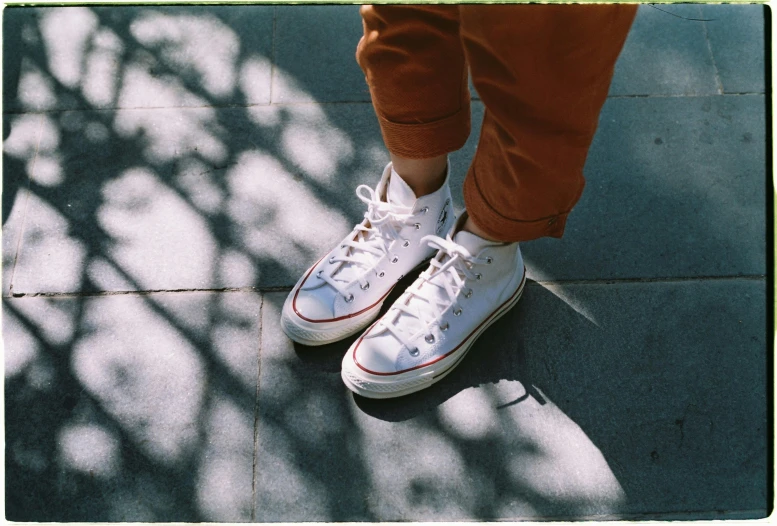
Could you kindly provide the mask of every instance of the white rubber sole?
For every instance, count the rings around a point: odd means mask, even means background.
[[[404,396],[424,389],[443,379],[461,362],[480,335],[518,303],[522,295],[526,280],[524,276],[517,290],[511,298],[492,313],[488,320],[469,336],[457,350],[444,358],[427,366],[394,375],[376,375],[368,373],[357,366],[352,358],[353,346],[349,349],[343,361],[341,375],[343,381],[348,388],[355,393],[366,398],[383,399]]]
[[[295,342],[309,346],[321,346],[344,339],[358,332],[368,326],[378,315],[383,304],[382,302],[357,316],[336,322],[312,323],[299,318],[293,310],[291,299],[296,291],[296,288],[289,296],[284,304],[281,317],[281,327],[286,335]]]

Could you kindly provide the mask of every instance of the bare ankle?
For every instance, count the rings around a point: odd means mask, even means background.
[[[477,236],[489,241],[499,242],[503,242],[503,241],[496,239],[489,235],[483,230],[475,224],[470,215],[468,215],[463,226],[462,225],[462,230],[469,232]]]
[[[413,191],[416,197],[421,197],[432,193],[439,189],[444,183],[447,173],[447,155],[426,159],[410,159],[401,157],[391,154],[391,159],[394,169],[408,185]]]

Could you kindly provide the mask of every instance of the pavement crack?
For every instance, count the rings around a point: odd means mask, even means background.
[[[704,35],[707,46],[709,52],[714,74],[714,78],[718,95],[724,95],[724,90],[718,67],[715,59],[714,54],[708,32],[707,21],[704,21],[702,24]]]
[[[12,298],[35,298],[39,297],[48,298],[67,298],[90,297],[125,296],[144,296],[160,294],[199,293],[223,293],[246,292],[263,292],[254,287],[236,287],[234,288],[194,288],[188,289],[184,288],[180,289],[151,289],[135,291],[105,291],[83,292],[18,292],[12,293]],[[288,291],[292,288],[288,286]]]

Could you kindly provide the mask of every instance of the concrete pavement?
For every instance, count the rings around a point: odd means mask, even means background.
[[[18,521],[387,521],[606,518],[652,519],[760,518],[771,508],[767,358],[772,335],[767,258],[766,91],[764,73],[764,8],[752,5],[642,6],[621,58],[586,167],[587,187],[562,240],[543,239],[523,245],[531,281],[520,304],[487,332],[457,370],[431,389],[402,399],[376,402],[353,396],[339,381],[339,363],[351,340],[315,349],[292,344],[279,328],[279,308],[298,275],[347,233],[362,212],[355,185],[376,183],[388,158],[353,51],[361,30],[357,6],[236,6],[7,8],[4,13],[3,338],[5,357],[6,517]],[[463,174],[475,148],[483,106],[475,100],[472,138],[452,156],[454,205],[461,212]]]

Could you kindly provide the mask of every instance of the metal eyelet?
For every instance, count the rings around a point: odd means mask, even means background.
[[[486,260],[487,264],[492,264],[493,260],[493,258],[488,256]]]
[[[449,327],[449,325],[446,321],[445,323],[440,325],[439,329],[443,332],[447,331]]]
[[[430,334],[425,337],[425,341],[430,344],[434,343],[435,339],[435,337],[434,336]]]
[[[342,249],[346,248],[346,245],[341,245],[340,248]]]
[[[453,311],[454,316],[460,316],[462,314],[462,310],[463,309],[459,308]]]
[[[402,245],[403,247],[407,247],[410,246],[410,242],[406,240],[405,240]]]
[[[427,207],[423,207],[420,211],[420,213],[425,214],[429,211],[429,208]]]
[[[391,261],[391,263],[396,263],[398,262],[398,258],[396,255]]]
[[[473,294],[473,290],[471,289],[469,289],[464,295],[465,298],[470,299]]]
[[[384,277],[385,273],[386,272],[381,271],[378,275],[380,278]]]
[[[329,263],[332,264],[334,263],[334,260],[335,256],[331,256],[329,259]]]
[[[415,349],[409,349],[409,354],[414,357],[417,357],[420,353],[419,349],[417,348],[413,348]]]
[[[322,279],[321,276],[323,272],[323,270],[319,270],[316,275],[317,278]]]
[[[349,294],[349,295],[345,300],[346,303],[351,303],[354,299],[354,298],[353,294]]]
[[[370,283],[368,282],[366,282],[365,286],[361,286],[359,287],[363,290],[368,290],[370,287]]]
[[[421,224],[419,223],[415,223],[414,226],[416,230],[420,230],[421,226]]]
[[[480,280],[482,278],[482,274],[478,273],[476,273],[475,276],[476,280]]]

